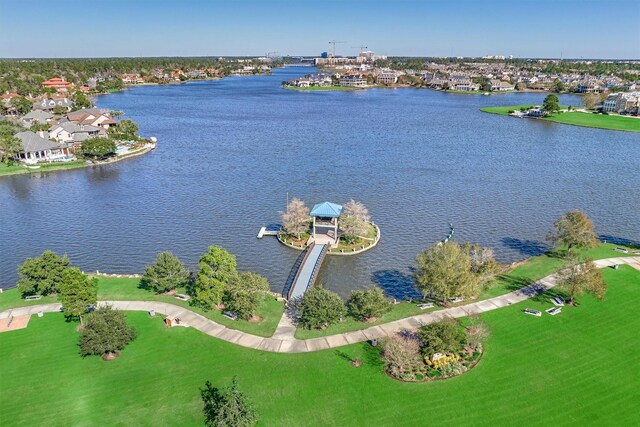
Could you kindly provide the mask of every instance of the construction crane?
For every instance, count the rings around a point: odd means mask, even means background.
[[[336,57],[336,44],[342,43],[346,43],[343,41],[339,41],[333,40],[328,43],[333,45],[333,57]]]
[[[368,48],[367,46],[360,45],[362,46],[355,46],[350,48],[354,49],[359,48],[359,52],[362,53],[365,49],[369,49]]]

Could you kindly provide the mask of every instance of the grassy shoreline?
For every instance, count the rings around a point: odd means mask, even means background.
[[[563,112],[554,115],[537,119],[551,122],[576,126],[600,129],[621,131],[634,132],[640,132],[640,118],[627,117],[612,114],[608,115],[596,114],[577,111],[567,111],[565,106],[561,106]],[[480,111],[487,113],[508,116],[511,110],[517,111],[523,107],[530,107],[530,104],[521,105],[480,108]]]
[[[40,163],[38,168],[28,167],[20,164],[8,166],[4,164],[0,163],[0,178],[8,176],[46,172],[53,172],[78,169],[106,165],[142,155],[154,150],[152,149],[141,148],[129,152],[122,155],[118,155],[110,161],[91,163],[81,160],[64,163]]]
[[[386,376],[377,349],[366,343],[344,346],[339,349],[300,354],[279,354],[248,349],[213,338],[191,328],[166,328],[159,318],[151,318],[144,312],[127,312],[127,321],[137,329],[138,337],[122,351],[117,361],[104,362],[97,356],[83,358],[79,356],[77,322],[65,323],[62,314],[46,314],[42,319],[32,315],[28,328],[0,334],[0,370],[3,374],[0,410],[5,426],[34,425],[200,425],[203,419],[199,389],[209,379],[215,387],[226,387],[236,375],[242,391],[255,403],[260,425],[296,426],[301,425],[425,425],[425,401],[431,414],[446,414],[446,418],[428,415],[429,425],[466,425],[472,420],[476,425],[511,425],[517,423],[539,425],[585,424],[604,425],[638,425],[640,417],[636,408],[637,374],[640,364],[640,342],[636,336],[640,321],[635,309],[640,301],[640,271],[624,265],[619,270],[607,269],[603,272],[609,288],[605,302],[582,296],[579,307],[565,307],[560,315],[537,318],[520,312],[525,308],[544,310],[551,304],[544,299],[532,300],[481,315],[492,331],[481,362],[473,370],[454,379],[417,384],[395,381]],[[360,368],[352,367],[350,360],[361,360]]]
[[[517,265],[509,271],[496,277],[486,285],[476,300],[466,300],[456,305],[462,305],[502,295],[514,291],[543,278],[561,268],[563,261],[559,253],[554,250],[541,255],[531,257]],[[416,315],[444,309],[438,305],[431,309],[420,310],[415,302],[403,302],[394,305],[390,311],[374,322],[368,323],[348,317],[344,322],[332,325],[324,330],[297,328],[295,337],[299,339],[317,338],[341,333],[354,331]],[[628,254],[616,252],[615,248],[625,246],[608,243],[602,243],[595,248],[584,251],[586,255],[591,256],[594,260],[615,257],[635,256],[631,247]]]

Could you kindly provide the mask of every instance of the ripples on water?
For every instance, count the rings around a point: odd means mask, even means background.
[[[450,220],[456,226],[456,238],[493,247],[500,260],[508,263],[545,250],[544,237],[557,215],[574,208],[585,210],[594,220],[600,233],[640,241],[640,137],[636,134],[591,129],[485,114],[477,110],[483,106],[542,102],[544,94],[513,94],[486,96],[445,94],[427,90],[402,89],[355,92],[300,93],[278,88],[281,81],[307,73],[308,69],[276,70],[272,76],[239,77],[162,87],[141,87],[99,98],[97,106],[122,110],[139,123],[143,135],[159,137],[158,150],[146,156],[92,169],[0,178],[0,225],[4,233],[1,239],[0,282],[6,288],[16,280],[16,264],[49,248],[68,253],[74,263],[87,271],[139,272],[162,250],[172,250],[193,269],[208,245],[219,244],[237,255],[239,268],[266,274],[275,290],[280,290],[298,253],[280,246],[274,238],[255,239],[260,226],[278,221],[278,213],[284,209],[287,195],[303,198],[309,205],[326,200],[342,203],[354,198],[363,202],[383,231],[380,246],[358,257],[329,257],[319,277],[328,287],[346,296],[351,289],[377,283],[396,297],[412,296],[410,269],[417,252],[446,236]],[[579,105],[578,97],[562,96],[562,103]]]

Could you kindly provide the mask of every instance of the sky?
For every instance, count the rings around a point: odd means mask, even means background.
[[[110,0],[105,2],[68,0],[0,0],[0,58],[59,57],[182,56],[246,56],[278,52],[284,55],[315,55],[331,50],[330,40],[342,41],[335,47],[338,55],[355,55],[363,45],[381,55],[398,56],[461,56],[512,55],[516,57],[640,59],[640,0],[546,0],[524,1],[486,0],[368,0],[218,0]]]

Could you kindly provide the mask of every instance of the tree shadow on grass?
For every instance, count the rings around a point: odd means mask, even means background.
[[[626,246],[632,249],[640,249],[640,242],[621,237],[604,234],[598,236],[599,240],[608,242],[609,243],[617,244],[621,245]]]
[[[396,269],[390,269],[386,270],[381,270],[377,271],[372,274],[372,281],[383,290],[386,295],[394,298],[397,300],[408,300],[417,299],[422,297],[421,293],[416,288],[413,274],[408,273],[404,273]]]
[[[500,240],[504,245],[510,248],[519,251],[523,255],[528,257],[541,255],[550,251],[552,248],[551,246],[544,242],[537,241],[524,239],[520,239],[512,237],[504,237]]]

